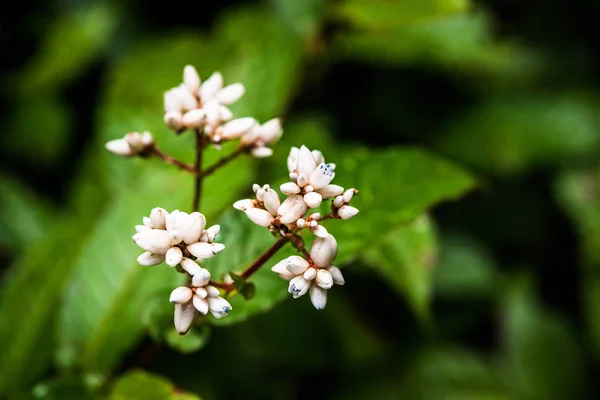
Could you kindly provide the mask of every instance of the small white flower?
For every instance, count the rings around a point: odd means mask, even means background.
[[[291,224],[295,222],[305,214],[308,208],[301,195],[292,195],[287,198],[280,206],[277,213],[279,217],[280,222],[284,224]]]
[[[325,238],[317,237],[314,241],[311,247],[310,254],[311,259],[317,267],[322,268],[329,267],[337,255],[338,250],[337,243],[335,239],[332,235],[328,234]]]
[[[199,76],[195,68],[190,65],[185,65],[183,75],[183,80],[184,84],[188,89],[192,93],[196,93],[200,89],[200,85],[201,81]]]
[[[258,158],[263,158],[272,155],[272,150],[268,146],[276,142],[281,136],[283,131],[281,125],[281,120],[278,118],[274,118],[261,125],[255,124],[252,129],[246,132],[241,139],[241,143],[246,146],[251,148],[252,155]]]
[[[138,155],[142,155],[151,149],[154,144],[154,140],[152,135],[147,131],[142,133],[134,132],[126,134],[123,138],[109,141],[105,144],[105,148],[115,154],[125,157],[129,157]]]
[[[351,218],[356,215],[359,211],[357,208],[347,205],[343,205],[337,210],[337,214],[342,220],[346,220]]]

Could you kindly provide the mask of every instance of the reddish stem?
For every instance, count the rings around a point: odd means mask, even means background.
[[[201,172],[193,166],[176,159],[173,157],[164,153],[155,145],[151,148],[152,152],[151,154],[161,159],[166,163],[178,167],[178,168],[192,173],[197,175]]]

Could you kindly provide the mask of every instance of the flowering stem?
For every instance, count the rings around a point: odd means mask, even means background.
[[[290,241],[292,236],[284,236],[280,238],[268,249],[252,264],[240,275],[244,279],[248,279],[264,265],[269,259],[289,241]],[[233,283],[225,283],[210,281],[209,284],[216,287],[223,289],[229,292],[234,289]]]
[[[336,219],[336,214],[335,216],[334,212],[330,212],[330,213],[322,217],[318,220],[320,222],[326,220],[332,219]]]
[[[297,234],[290,234],[289,238],[294,247],[304,255],[307,260],[310,260],[310,255],[308,251],[307,251],[303,240],[302,237]]]
[[[201,172],[193,166],[176,159],[175,158],[164,153],[155,145],[151,149],[152,153],[151,154],[161,159],[166,163],[178,167],[178,168],[192,173],[197,175]]]
[[[225,165],[247,151],[248,147],[241,145],[234,151],[228,155],[222,158],[217,161],[212,165],[206,169],[202,171],[201,175],[204,177],[209,175],[215,172],[219,168]]]
[[[202,191],[203,175],[201,170],[203,154],[204,142],[204,136],[200,129],[195,129],[196,147],[196,158],[194,167],[197,172],[194,181],[194,196],[193,203],[192,207],[193,211],[199,211]]]

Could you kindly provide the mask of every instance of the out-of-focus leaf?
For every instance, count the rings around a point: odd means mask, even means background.
[[[596,359],[600,359],[600,277],[594,273],[592,274],[588,274],[584,279],[582,285],[584,296],[583,302],[584,304],[586,331],[586,335],[592,345],[593,350],[595,353]]]
[[[73,199],[66,208],[69,213],[55,217],[61,221],[48,230],[39,243],[32,243],[24,253],[18,258],[4,277],[0,291],[0,372],[0,395],[9,393],[32,382],[49,364],[55,341],[53,319],[63,292],[71,275],[74,260],[80,250],[84,246],[90,235],[89,226],[93,226],[99,215],[103,210],[104,185],[95,172],[95,158],[90,157],[80,176],[75,181]]]
[[[60,163],[60,159],[65,153],[68,144],[71,119],[71,115],[65,104],[58,96],[52,94],[36,93],[33,95],[18,99],[15,103],[9,118],[6,128],[0,136],[0,146],[5,149],[9,149],[11,155],[40,169],[55,166]]]
[[[434,274],[435,293],[448,298],[478,298],[492,294],[497,278],[495,261],[484,246],[471,237],[455,234],[449,234],[442,237],[439,262]]]
[[[111,400],[145,400],[149,399],[158,400],[180,400],[184,399],[189,400],[200,400],[200,397],[189,393],[182,392],[178,389],[168,380],[161,376],[143,371],[134,371],[121,376],[112,389],[109,398]]]
[[[572,332],[564,319],[539,305],[533,293],[531,281],[521,276],[509,281],[502,302],[502,325],[504,329],[504,365],[508,383],[522,398],[546,400],[580,398],[583,380],[583,369],[581,352]]]
[[[220,221],[223,234],[222,242],[227,246],[223,252],[207,261],[207,266],[214,278],[219,278],[231,271],[240,273],[248,267],[277,240],[265,229],[257,226],[249,220],[243,212],[237,210],[233,210],[225,215]],[[247,281],[255,283],[256,289],[255,296],[250,300],[246,300],[240,295],[234,296],[229,300],[233,308],[227,317],[214,321],[219,325],[228,325],[246,320],[252,315],[268,311],[287,296],[287,283],[269,269],[276,263],[294,252],[290,245],[286,244],[284,248],[276,253],[264,266]]]
[[[429,321],[429,303],[431,295],[431,281],[433,269],[437,262],[437,239],[434,225],[429,217],[423,215],[412,222],[388,233],[363,255],[368,265],[380,273],[385,281],[387,282],[402,295],[411,306],[416,315],[423,321]]]
[[[6,175],[0,174],[0,248],[8,248],[14,250],[21,249],[25,246],[38,241],[49,228],[50,224],[54,217],[54,213],[51,206],[20,182],[14,178]]]
[[[562,206],[574,222],[580,238],[581,244],[581,249],[584,265],[596,269],[600,269],[600,168],[597,167],[592,169],[577,171],[571,171],[561,174],[557,180],[555,187],[556,195]]]
[[[270,0],[269,2],[282,23],[306,40],[311,38],[316,32],[325,7],[325,0],[306,0],[302,1],[288,0]]]
[[[117,21],[115,14],[107,2],[99,2],[93,6],[74,10],[55,22],[44,36],[40,51],[36,55],[24,69],[21,76],[18,80],[20,89],[25,93],[30,94],[56,88],[71,80],[76,79],[83,70],[107,48]]]
[[[461,73],[480,74],[500,72],[523,74],[523,69],[533,70],[535,60],[514,44],[494,42],[487,17],[483,14],[459,14],[433,20],[390,31],[362,31],[345,33],[339,36],[334,48],[341,56],[353,58],[373,63],[394,65],[429,64],[455,70]]]
[[[100,400],[105,398],[97,392],[102,382],[97,376],[87,376],[79,377],[74,377],[56,378],[49,381],[45,381],[37,384],[26,393],[16,395],[11,399],[16,400],[69,400],[73,399],[84,400]]]
[[[365,29],[383,31],[400,28],[407,25],[426,22],[430,20],[466,11],[469,5],[469,0],[347,0],[343,0],[334,10],[337,15],[357,27]]]
[[[193,353],[205,346],[209,339],[211,334],[211,327],[207,324],[203,324],[198,327],[196,327],[183,336],[179,335],[175,328],[172,325],[165,335],[166,342],[170,347],[175,349],[181,353],[186,354]]]
[[[438,146],[443,152],[482,170],[502,174],[512,174],[521,172],[535,166],[546,166],[559,164],[595,154],[600,143],[600,136],[598,132],[598,120],[594,106],[575,97],[547,97],[511,98],[498,98],[473,108],[453,122],[439,141]]]

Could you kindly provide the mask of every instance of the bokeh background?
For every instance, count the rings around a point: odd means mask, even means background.
[[[597,29],[598,2],[487,0],[284,0],[199,2],[36,0],[15,3],[1,17],[2,72],[0,173],[0,397],[54,399],[114,398],[127,399],[327,398],[332,399],[516,399],[535,400],[599,398],[600,322],[600,46]],[[339,229],[340,258],[347,284],[331,291],[326,311],[315,312],[307,298],[287,300],[284,281],[270,280],[268,270],[256,276],[257,298],[236,306],[224,324],[200,323],[188,337],[175,336],[167,297],[176,280],[166,268],[145,269],[134,263],[137,250],[130,240],[134,225],[155,206],[187,209],[192,178],[156,161],[119,159],[103,150],[103,143],[131,131],[151,130],[164,149],[191,161],[191,137],[176,137],[162,125],[162,92],[178,84],[185,64],[195,64],[203,78],[220,69],[227,83],[241,81],[248,91],[232,111],[262,120],[282,116],[285,133],[270,160],[238,160],[207,182],[203,208],[211,223],[220,223],[226,249],[212,267],[223,272],[242,269],[265,244],[259,230],[230,210],[232,201],[249,195],[251,183],[283,183],[288,147],[301,144],[320,149],[338,166],[336,182],[362,190],[354,203],[362,212]]]

